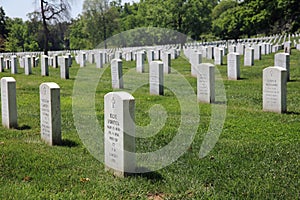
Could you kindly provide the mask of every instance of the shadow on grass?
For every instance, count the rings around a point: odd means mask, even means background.
[[[73,141],[67,139],[63,139],[61,145],[59,146],[71,147],[69,148],[74,147],[75,147],[79,145],[79,144]]]
[[[290,115],[300,115],[300,113],[298,112],[291,111],[287,111],[287,112],[283,114]]]
[[[31,127],[27,125],[23,125],[21,126],[19,128],[19,126],[15,129],[19,130],[27,130],[31,129]]]
[[[156,182],[160,181],[164,179],[161,175],[161,174],[158,173],[154,171],[154,172],[138,173],[132,174],[131,176],[144,178],[153,181],[151,182]],[[146,171],[150,171],[145,168],[141,167],[140,166],[137,170],[138,172],[141,171],[139,172]]]
[[[216,101],[211,104],[223,105],[226,105],[228,103],[225,101]]]

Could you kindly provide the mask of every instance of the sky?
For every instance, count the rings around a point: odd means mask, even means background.
[[[7,16],[11,18],[15,18],[16,17],[21,18],[25,21],[28,19],[27,14],[39,8],[39,4],[34,2],[39,2],[36,0],[0,0],[0,6],[2,6],[5,12],[6,16]],[[71,17],[74,18],[78,16],[78,14],[80,14],[82,10],[82,5],[84,0],[72,0],[72,2],[71,7],[72,5]],[[136,0],[122,0],[122,3],[127,2],[138,1]]]

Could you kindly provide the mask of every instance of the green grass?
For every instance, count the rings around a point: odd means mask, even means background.
[[[199,103],[200,117],[200,122],[197,133],[192,144],[185,154],[176,161],[167,167],[152,173],[122,178],[114,177],[110,172],[105,172],[103,163],[94,158],[83,144],[78,135],[74,123],[72,111],[72,101],[73,85],[79,66],[75,64],[70,70],[70,80],[60,80],[59,75],[59,69],[50,68],[50,77],[40,77],[40,68],[34,68],[31,76],[25,76],[23,70],[19,68],[19,74],[13,75],[17,82],[17,96],[19,129],[8,130],[0,127],[0,199],[151,199],[160,196],[166,199],[294,199],[299,198],[300,192],[300,102],[300,52],[293,49],[291,57],[291,81],[288,85],[287,109],[289,113],[281,114],[262,112],[262,69],[274,64],[274,54],[263,55],[261,61],[255,61],[255,67],[244,67],[241,58],[241,80],[235,81],[229,81],[226,77],[226,64],[218,67],[224,82],[227,98],[227,111],[226,120],[219,140],[214,148],[207,157],[200,159],[198,154],[205,134],[209,126],[211,111],[211,105]],[[169,115],[165,125],[158,134],[150,138],[137,140],[137,152],[146,152],[156,150],[169,143],[176,134],[180,121],[180,111],[179,104],[174,94],[171,90],[166,89],[165,96],[149,96],[148,84],[145,84],[133,93],[136,100],[136,124],[146,126],[151,120],[148,114],[149,109],[156,104],[161,104]],[[49,147],[40,140],[39,107],[39,85],[44,82],[56,82],[61,88],[62,136],[64,145]],[[105,69],[97,87],[96,96],[96,113],[101,127],[103,127],[103,96],[112,90],[110,82],[110,69]],[[182,74],[196,92],[196,79],[190,76],[190,65],[181,57],[172,62],[172,67]],[[134,67],[135,62],[123,62],[124,74]],[[13,76],[6,71],[0,77]],[[89,178],[89,181],[83,181],[82,178]],[[204,62],[213,62],[208,59]],[[93,70],[88,67],[85,70]]]

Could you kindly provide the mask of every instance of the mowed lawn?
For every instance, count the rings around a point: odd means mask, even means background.
[[[241,58],[241,79],[237,81],[227,81],[226,57],[223,65],[217,67],[221,74],[226,92],[227,104],[227,110],[225,122],[220,137],[213,150],[205,158],[199,158],[199,153],[203,139],[208,129],[211,116],[211,105],[199,103],[200,117],[199,127],[191,145],[187,150],[177,161],[166,167],[155,172],[122,178],[115,177],[110,173],[104,171],[104,164],[92,156],[80,139],[74,124],[72,109],[73,87],[79,67],[76,63],[70,69],[70,80],[60,80],[59,69],[50,68],[50,77],[40,77],[40,66],[33,69],[33,74],[29,76],[24,76],[24,70],[19,68],[19,73],[12,76],[8,70],[0,74],[1,77],[13,76],[17,81],[18,128],[10,130],[0,127],[0,199],[295,199],[300,198],[300,51],[293,49],[291,57],[290,70],[291,80],[287,85],[288,94],[287,99],[287,113],[283,114],[270,113],[262,111],[262,69],[274,65],[274,54],[263,55],[261,61],[255,61],[254,67],[244,67]],[[180,106],[174,94],[166,88],[165,96],[149,96],[149,85],[145,84],[133,93],[136,100],[136,123],[144,127],[150,123],[149,109],[159,103],[169,115],[165,124],[157,134],[147,139],[137,139],[137,152],[147,152],[157,150],[168,144],[176,134],[180,124]],[[61,100],[62,132],[63,144],[59,146],[49,146],[40,141],[39,85],[44,82],[56,82],[61,88]],[[112,90],[111,85],[110,68],[101,69],[97,69],[103,73],[99,80],[95,96],[96,112],[100,127],[103,127],[103,96]],[[197,80],[190,75],[190,64],[182,57],[172,61],[172,67],[182,74],[196,92]],[[124,74],[135,67],[135,62],[123,62]],[[94,71],[95,64],[80,70]],[[214,62],[205,59],[204,62]]]

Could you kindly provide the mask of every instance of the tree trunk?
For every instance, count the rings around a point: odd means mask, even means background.
[[[41,11],[43,23],[44,39],[44,55],[48,55],[48,48],[49,48],[48,44],[49,32],[46,20],[45,12],[44,7],[44,0],[41,0]]]

